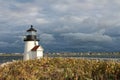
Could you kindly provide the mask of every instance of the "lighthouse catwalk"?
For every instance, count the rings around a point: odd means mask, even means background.
[[[42,57],[43,57],[43,53],[44,49],[43,50],[42,46],[40,46],[38,42],[39,42],[39,39],[37,37],[37,30],[34,29],[32,25],[31,24],[31,28],[27,30],[27,33],[24,39],[25,44],[24,55],[24,60],[36,59],[37,58],[38,59]]]

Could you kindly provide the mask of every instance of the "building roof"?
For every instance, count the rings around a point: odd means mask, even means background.
[[[30,50],[32,51],[36,51],[39,47],[39,45],[35,46]]]
[[[28,32],[33,31],[37,32],[38,31],[34,29],[32,24],[31,27],[31,28],[26,31]]]
[[[43,50],[43,48],[39,45],[35,46],[30,50],[32,51]]]

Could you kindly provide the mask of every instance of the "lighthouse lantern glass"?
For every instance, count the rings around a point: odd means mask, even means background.
[[[35,31],[31,31],[26,34],[30,35],[36,35],[36,32]]]

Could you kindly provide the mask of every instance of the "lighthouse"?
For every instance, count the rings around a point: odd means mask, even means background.
[[[29,30],[28,28],[27,32],[26,30],[27,34],[25,35],[24,42],[25,42],[24,55],[23,59],[25,60],[36,59],[37,58],[38,59],[42,57],[43,57],[43,53],[44,49],[43,50],[42,46],[39,45],[39,40],[37,36],[37,30],[33,28],[32,24]]]

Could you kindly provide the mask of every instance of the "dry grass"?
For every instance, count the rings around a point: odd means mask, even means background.
[[[43,58],[39,59],[26,61],[20,61],[14,62],[11,64],[5,65],[4,67],[0,67],[0,80],[120,80],[120,62],[112,61],[94,60],[84,59],[66,58]]]

